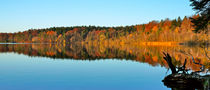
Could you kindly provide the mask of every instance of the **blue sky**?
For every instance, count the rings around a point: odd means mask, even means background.
[[[185,16],[190,16],[195,13],[190,6],[189,0],[0,0],[0,32],[13,32],[24,31],[33,28],[37,29],[40,28],[58,27],[65,26],[65,27],[70,26],[92,25],[101,26],[119,26],[134,25],[139,24],[146,23],[153,20],[159,20],[167,18],[172,19],[176,18],[179,16],[183,18]]]

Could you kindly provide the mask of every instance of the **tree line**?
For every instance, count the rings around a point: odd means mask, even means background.
[[[41,29],[30,29],[26,31],[13,33],[0,33],[0,42],[7,43],[9,42],[14,43],[59,43],[63,44],[78,43],[85,42],[83,43],[92,42],[120,42],[127,43],[131,41],[135,42],[150,41],[170,41],[183,42],[188,40],[188,41],[193,39],[197,40],[201,39],[201,38],[202,34],[204,38],[205,40],[205,34],[198,33],[200,34],[197,34],[193,32],[195,29],[193,25],[192,20],[189,18],[198,18],[201,16],[197,15],[195,15],[191,17],[186,17],[186,16],[182,19],[179,17],[176,19],[171,20],[167,19],[159,21],[152,21],[146,24],[142,24],[130,26],[109,27],[89,26],[85,26],[63,27],[56,27]]]

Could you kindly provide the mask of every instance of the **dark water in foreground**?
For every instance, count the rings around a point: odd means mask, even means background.
[[[166,73],[168,68],[165,61],[162,59],[162,55],[159,47],[140,47],[135,49],[123,48],[122,47],[116,48],[104,47],[74,46],[62,46],[64,47],[53,45],[33,45],[29,44],[11,45],[2,44],[0,47],[0,89],[3,90],[11,89],[20,90],[31,90],[31,89],[35,90],[58,89],[56,90],[65,89],[77,89],[75,90],[82,89],[91,90],[95,89],[98,90],[108,90],[112,89],[119,90],[164,90],[171,89],[166,86],[162,83],[163,78],[171,73],[171,72]],[[167,47],[165,50],[173,55],[179,54],[179,57],[174,56],[177,58],[184,56],[178,52],[174,47]],[[199,56],[200,62],[206,65],[207,69],[209,68],[209,62],[206,61],[205,56]],[[197,67],[191,63],[187,64],[188,68],[196,71]],[[174,62],[177,66],[182,65],[183,60]],[[198,53],[192,51],[200,50],[191,50],[193,55]],[[163,50],[163,48],[160,49]]]

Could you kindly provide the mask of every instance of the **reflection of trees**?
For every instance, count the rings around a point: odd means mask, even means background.
[[[16,44],[10,45],[12,44],[6,45],[4,44],[0,45],[0,52],[14,52],[20,54],[24,54],[30,56],[37,56],[53,58],[67,59],[71,58],[77,60],[86,60],[107,59],[114,59],[114,58],[122,60],[123,59],[127,60],[131,60],[139,62],[147,63],[153,66],[162,65],[160,66],[168,67],[168,66],[165,60],[163,60],[161,51],[162,52],[163,50],[169,52],[172,56],[173,61],[172,62],[177,66],[183,65],[184,61],[185,58],[190,59],[192,58],[188,55],[185,55],[182,51],[189,52],[190,49],[190,53],[194,56],[196,61],[205,65],[208,70],[210,67],[209,62],[205,55],[205,53],[202,48],[196,47],[192,48],[181,46],[167,47],[155,46],[157,47],[151,46],[133,46],[105,44],[99,44],[101,43],[97,44],[83,44],[65,45],[63,46],[59,44],[60,45],[52,44]],[[199,70],[200,66],[193,64],[193,62],[189,61],[186,65],[187,68],[194,70]]]

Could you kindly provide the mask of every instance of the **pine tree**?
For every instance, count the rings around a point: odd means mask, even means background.
[[[210,1],[208,0],[190,0],[191,3],[192,1],[191,5],[195,11],[197,11],[198,14],[200,14],[200,17],[196,18],[197,19],[191,18],[192,19],[192,23],[194,23],[196,33],[197,32],[205,31],[203,32],[207,33],[208,31],[208,26],[210,23]]]

